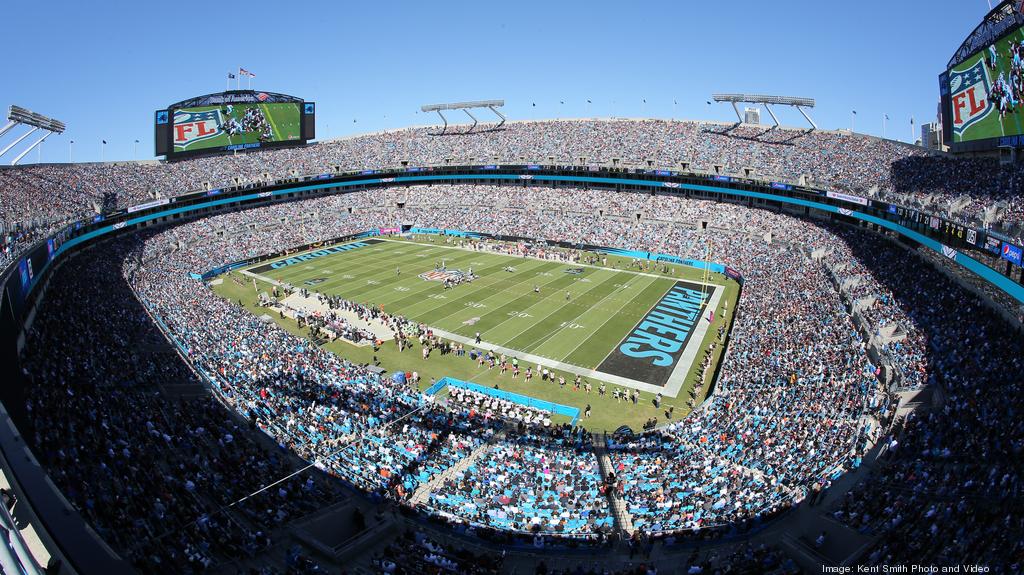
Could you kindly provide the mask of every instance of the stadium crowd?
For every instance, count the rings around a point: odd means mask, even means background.
[[[835,517],[858,528],[889,535],[871,551],[874,561],[966,555],[984,544],[1009,564],[1020,560],[1021,546],[1004,535],[1020,531],[1020,507],[976,504],[1004,495],[1019,498],[1020,479],[1010,462],[1019,456],[1024,430],[1012,403],[1024,360],[1003,342],[1016,341],[1008,325],[939,271],[907,261],[917,256],[863,231],[730,204],[677,197],[591,190],[584,208],[578,190],[534,187],[435,186],[345,194],[242,210],[117,239],[62,266],[30,335],[23,364],[32,383],[27,400],[37,452],[59,487],[107,540],[149,572],[200,571],[224,557],[252,554],[270,545],[268,530],[340,496],[333,484],[305,473],[225,514],[213,512],[292,469],[285,455],[268,457],[251,430],[258,429],[315,466],[377,496],[408,503],[422,487],[435,483],[419,509],[455,523],[524,533],[599,539],[613,527],[608,496],[623,499],[636,527],[657,537],[761,523],[861,461],[873,431],[890,419],[892,406],[867,348],[874,346],[909,387],[938,386],[947,395],[943,409],[907,419],[886,439],[889,454],[881,478],[853,491]],[[320,349],[222,299],[193,276],[225,264],[376,228],[406,224],[644,250],[718,262],[742,270],[745,282],[717,393],[689,417],[648,433],[607,441],[612,474],[605,477],[588,434],[528,417],[511,426],[483,415],[475,399],[445,405]],[[958,188],[929,172],[959,169],[894,143],[835,133],[770,133],[687,122],[528,122],[476,139],[429,138],[422,129],[372,135],[303,148],[168,164],[135,164],[0,170],[3,221],[59,223],[94,212],[112,190],[120,207],[249,173],[314,173],[332,165],[360,168],[450,158],[635,158],[709,169],[713,163],[791,177],[805,173],[826,184],[859,192],[877,186],[882,193],[952,195]],[[381,559],[381,570],[428,563],[449,570],[460,560],[413,537]],[[245,430],[214,400],[183,399],[179,406],[160,400],[162,383],[209,384],[218,398],[251,424]],[[187,368],[164,343],[149,313],[196,371]],[[382,320],[406,332],[419,328],[390,315]],[[861,334],[846,302],[871,326]],[[1000,196],[982,190],[977,210]]]
[[[724,507],[718,498],[695,494],[705,489],[672,489],[672,508],[708,507],[702,512],[661,519],[659,532],[729,523],[779,507],[810,476],[830,472],[853,461],[861,432],[857,420],[875,394],[873,367],[867,364],[850,321],[835,323],[832,318],[842,311],[837,294],[826,286],[824,270],[799,251],[774,247],[741,232],[715,246],[714,256],[729,254],[725,263],[766,262],[744,297],[749,302],[749,344],[738,334],[732,361],[737,374],[723,373],[720,395],[701,417],[672,430],[672,448],[686,450],[691,443],[721,454],[718,469],[701,470],[700,478],[714,484],[733,477],[744,504]],[[430,427],[404,427],[399,439],[377,429],[400,414],[433,408],[425,398],[390,385],[261,321],[229,302],[215,298],[187,275],[290,244],[274,233],[220,233],[241,217],[231,213],[161,232],[143,242],[140,259],[127,258],[125,270],[137,291],[206,374],[211,374],[227,400],[259,414],[260,424],[302,454],[367,489],[406,497],[428,477],[409,479],[408,465],[429,451]],[[550,209],[561,202],[571,206],[570,190],[530,190],[523,202],[548,198],[537,217],[519,218],[515,210],[480,210],[456,206],[473,196],[480,205],[499,205],[513,190],[485,187],[406,190],[407,206],[398,217],[390,210],[360,210],[321,227],[277,226],[284,235],[304,230],[303,242],[329,238],[367,228],[367,218],[397,217],[448,227],[543,237],[544,230],[561,228],[560,219],[572,219]],[[516,516],[514,498],[495,509],[474,509],[452,504],[432,493],[431,503],[447,514],[470,522],[557,533],[592,530],[596,521],[580,513],[605,500],[595,496],[552,515],[565,522],[545,522],[542,514]],[[650,222],[646,231],[623,234],[619,219],[594,218],[587,240],[624,247],[645,237],[659,238],[657,246],[637,245],[683,253],[688,247],[704,252],[693,226]],[[348,214],[340,206],[347,203],[363,209],[375,202],[365,193],[246,210],[246,222],[279,222],[291,213],[301,218],[308,202],[313,213]],[[709,217],[718,225],[741,218],[739,206],[696,205],[668,197],[656,199],[672,214]],[[807,318],[768,338],[775,310],[799,302],[800,294],[816,291],[832,298],[802,305],[790,316]],[[609,210],[623,215],[636,208],[641,196],[595,192],[597,200],[607,200]],[[780,262],[802,271],[807,283],[784,282],[773,273]],[[791,428],[770,451],[764,448],[764,434],[778,433],[781,425]],[[798,358],[782,352],[802,341],[817,341]],[[641,501],[637,480],[622,482],[625,497]],[[782,216],[758,214],[762,225],[793,225]],[[352,454],[340,447],[357,435],[369,435]],[[598,483],[591,460],[589,479],[580,493],[592,494]],[[707,438],[741,438],[751,446],[717,444]],[[779,380],[788,380],[789,391],[771,391]],[[507,460],[509,452],[494,448],[488,452]],[[178,237],[188,237],[197,246],[182,246]],[[665,458],[664,454],[641,452],[640,457]],[[301,403],[316,404],[316,410],[300,410]],[[821,232],[808,223],[807,237]],[[668,225],[673,233],[652,233]],[[639,518],[644,506],[630,506]],[[162,253],[158,263],[145,254]],[[281,360],[267,352],[280,348]],[[808,460],[799,455],[810,451],[816,455]],[[484,489],[477,479],[472,489]]]
[[[29,383],[26,405],[37,455],[63,493],[107,542],[120,551],[143,573],[199,573],[229,558],[248,557],[271,546],[270,530],[343,497],[336,486],[306,472],[237,504],[230,512],[219,512],[221,507],[258,492],[268,477],[284,477],[300,466],[291,456],[263,447],[251,428],[208,397],[164,397],[165,386],[201,385],[195,375],[179,360],[133,295],[118,269],[125,252],[94,250],[66,263],[50,285],[46,304],[36,318],[23,363]],[[95,281],[80,286],[75,277],[98,270]]]
[[[422,532],[407,531],[373,558],[372,565],[379,574],[409,575],[455,573],[469,575],[487,575],[499,573],[503,561],[501,556],[487,553],[476,553],[463,549],[456,549],[430,538]]]
[[[1016,535],[1024,525],[1024,508],[1019,504],[1024,481],[1017,463],[1024,445],[1024,429],[1016,399],[1024,386],[1024,362],[1018,347],[1006,343],[1019,340],[1021,334],[981,302],[978,296],[949,281],[940,271],[929,266],[913,266],[888,258],[872,242],[849,243],[854,254],[872,268],[891,290],[895,303],[911,312],[926,341],[928,383],[945,397],[940,408],[904,417],[882,441],[886,449],[879,472],[849,493],[834,517],[867,533],[883,535],[867,557],[874,563],[909,561],[919,557],[984,557],[990,564],[1006,566],[1009,573],[1024,566],[1024,546]]]
[[[749,169],[759,178],[794,181],[806,175],[812,184],[866,195],[871,193],[963,221],[978,222],[984,220],[1019,239],[1024,218],[1020,197],[1020,167],[999,166],[995,160],[965,160],[931,156],[920,148],[844,132],[773,130],[752,126],[727,126],[711,123],[652,120],[567,120],[510,123],[505,130],[482,132],[471,137],[439,138],[430,136],[431,129],[417,128],[356,136],[303,147],[194,159],[172,163],[128,162],[99,164],[35,165],[0,170],[0,222],[8,227],[41,228],[50,232],[67,223],[106,212],[209,187],[222,188],[265,180],[266,175],[279,179],[332,172],[335,167],[356,170],[396,166],[403,161],[413,165],[484,163],[537,163],[574,164],[585,158],[586,163],[673,167],[686,163],[691,170],[713,173],[718,169],[730,174]]]
[[[527,425],[541,425],[547,427],[551,425],[551,412],[495,397],[489,396],[479,392],[462,388],[450,387],[449,402],[457,404],[474,413],[482,413],[485,418],[496,417],[514,422],[521,422]]]

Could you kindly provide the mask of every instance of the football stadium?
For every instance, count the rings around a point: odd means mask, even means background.
[[[92,84],[80,97],[137,103],[145,113],[109,115],[102,125],[72,96],[51,99],[52,79],[16,68],[0,143],[0,416],[1,571],[28,574],[574,574],[1024,573],[1024,359],[1024,122],[1024,4],[964,7],[973,18],[927,40],[944,51],[922,91],[936,121],[911,125],[911,142],[867,127],[832,101],[850,88],[806,81],[805,48],[787,53],[781,86],[819,86],[828,98],[769,95],[752,72],[728,77],[758,91],[689,93],[691,120],[675,117],[682,96],[637,97],[637,113],[592,112],[596,98],[576,97],[575,110],[541,81],[514,88],[508,100],[435,100],[437,93],[479,97],[478,79],[444,77],[435,89],[379,54],[360,54],[353,68],[299,45],[278,77],[323,76],[291,88],[311,98],[260,89],[275,59],[241,51],[251,69],[231,66],[222,93],[171,66],[149,86]],[[388,49],[448,67],[450,38],[397,14]],[[303,7],[354,46],[365,32],[332,24],[385,16],[383,8]],[[574,41],[522,31],[551,54],[578,55]],[[152,133],[151,153],[107,135],[112,120],[123,134]],[[156,16],[119,12],[128,30]],[[498,47],[505,25],[474,38]],[[649,51],[661,63],[676,53],[662,45]],[[350,122],[355,101],[373,110]],[[632,26],[606,13],[601,26]],[[608,77],[608,102],[624,96]],[[83,73],[102,73],[102,64],[85,62]],[[887,75],[865,51],[865,66]]]

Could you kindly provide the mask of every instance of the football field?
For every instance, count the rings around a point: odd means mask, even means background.
[[[718,276],[706,284],[701,281],[703,271],[682,266],[653,266],[646,272],[628,266],[629,260],[616,259],[607,266],[592,266],[478,251],[445,243],[445,237],[435,237],[423,242],[374,238],[291,256],[249,268],[251,275],[385,309],[431,327],[442,337],[474,347],[492,349],[534,364],[602,381],[675,397],[692,374],[694,361],[720,323],[722,309],[732,307],[728,296],[735,297],[735,285]],[[471,272],[475,278],[446,289],[443,280],[468,276]],[[483,345],[474,344],[478,332]]]

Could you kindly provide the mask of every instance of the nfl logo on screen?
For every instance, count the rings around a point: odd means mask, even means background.
[[[967,128],[986,117],[995,107],[989,99],[990,89],[988,74],[983,60],[979,60],[975,65],[965,71],[950,71],[950,88],[952,104],[953,126],[954,133],[961,136]]]
[[[185,148],[193,143],[215,137],[221,133],[221,114],[219,109],[199,112],[187,111],[175,111],[174,116],[174,146]]]

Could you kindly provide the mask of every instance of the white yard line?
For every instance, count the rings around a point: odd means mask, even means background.
[[[535,260],[561,263],[568,266],[575,267],[583,267],[595,269],[601,269],[609,271],[629,273],[637,275],[660,278],[675,279],[678,281],[688,281],[692,283],[710,285],[718,285],[673,275],[661,275],[627,269],[623,269],[576,262],[549,259],[532,256],[525,256],[508,254],[500,252],[484,250],[478,250],[450,245],[444,246],[450,249],[479,253],[498,255],[519,259],[531,259]],[[410,243],[409,241],[403,241],[380,237],[375,239],[379,239],[386,242],[405,243]],[[704,268],[691,268],[687,265],[682,267],[699,271]],[[671,264],[671,262],[661,262],[679,266],[682,264]],[[419,243],[419,242],[412,241],[411,243]]]
[[[395,271],[389,268],[396,264],[404,263],[397,258],[385,257],[371,252],[363,257],[378,256],[370,262],[364,262],[361,257],[358,261],[347,261],[346,263],[354,267],[358,266],[360,270],[368,268],[372,272],[365,275],[359,280],[369,280],[379,278],[385,278]],[[317,286],[319,290],[338,286],[346,282],[352,282],[356,278],[345,279],[343,273]],[[289,283],[295,284],[309,278],[314,277],[323,272],[324,267],[320,267],[308,274],[302,272],[295,277],[289,276]],[[379,288],[374,288],[366,292],[367,294],[376,292],[390,286],[383,286]],[[374,267],[381,270],[378,272],[373,272]],[[386,263],[387,267],[383,267]]]
[[[608,323],[612,319],[616,317],[615,314],[609,314],[605,321],[594,331],[588,337],[583,339],[579,344],[562,357],[564,359],[568,358],[592,337],[600,332],[604,325]],[[663,293],[649,308],[641,317],[641,319],[647,316],[654,307],[660,303],[661,299],[665,297]],[[615,348],[613,347],[600,362],[596,363],[599,367]],[[647,289],[649,286],[654,284],[655,282],[650,283],[642,289]],[[666,294],[671,288],[670,286],[665,292]],[[564,330],[556,330],[559,332]]]
[[[709,323],[700,320],[684,351],[664,386],[657,386],[641,381],[578,366],[485,342],[477,345],[474,339],[432,327],[433,332],[439,336],[468,346],[516,357],[528,362],[617,385],[651,393],[660,393],[664,396],[675,398],[681,389],[691,365],[702,345]],[[425,244],[419,242],[410,242],[425,247],[458,250],[485,255],[495,255],[515,259],[526,259],[559,264],[571,267],[583,267],[615,273],[623,273],[657,279],[665,279],[706,285],[714,289],[714,294],[704,311],[711,309],[718,310],[718,305],[725,290],[722,285],[694,280],[672,275],[662,275],[617,268],[528,256],[524,257],[505,253],[471,249],[458,246]],[[621,288],[617,288],[583,312],[574,317],[578,318],[625,289],[634,279],[630,278]],[[285,283],[243,269],[242,274],[260,279],[273,285],[281,285]],[[406,244],[411,243],[387,238],[372,238],[387,242]],[[583,296],[603,283],[599,282],[578,295]],[[508,341],[512,340],[529,330],[532,325],[512,336]],[[549,298],[545,298],[527,307],[525,311],[545,302]],[[562,308],[557,309],[537,320],[534,324],[552,315]],[[491,328],[493,330],[515,318],[510,318]],[[545,341],[563,330],[554,330]],[[569,357],[586,339],[564,357]],[[442,318],[443,320],[464,310],[460,310]],[[484,301],[499,294],[495,294],[480,301]],[[547,283],[556,282],[557,278]],[[651,308],[657,305],[660,299]],[[611,319],[612,315],[604,323]]]
[[[635,278],[630,278],[622,287],[614,289],[604,297],[592,306],[589,306],[571,319],[565,321],[566,324],[574,322],[584,315],[593,310],[597,309],[601,311],[606,311],[598,307],[601,303],[615,295],[617,295],[621,292],[626,290],[633,282]],[[548,335],[541,339],[531,346],[532,349],[536,349],[540,345],[544,343],[562,331],[564,329],[558,329],[556,330],[552,330]],[[641,292],[655,281],[652,281],[641,288]],[[608,318],[614,317],[616,313],[610,313]],[[569,355],[564,355],[563,359],[567,358]],[[594,330],[591,335],[598,333]],[[587,293],[593,289],[592,287]],[[586,341],[589,337],[583,340]],[[517,337],[521,334],[517,334]]]
[[[497,296],[506,294],[509,290],[516,288],[522,285],[525,282],[519,282],[514,285],[507,287],[509,288],[503,289],[501,290],[496,293],[486,297],[483,299],[479,300],[478,304],[479,303],[485,302],[489,299]],[[459,309],[454,312],[443,317],[433,321],[434,322],[431,322],[436,324],[452,316],[465,311],[465,309]],[[542,284],[542,286],[546,286],[549,284],[559,280],[563,276],[559,276],[555,275],[555,277],[544,284]],[[493,285],[499,284],[503,282],[498,281],[490,284],[488,284],[482,287],[482,289],[484,289]],[[536,302],[530,306],[536,305],[541,302]],[[547,273],[545,272],[537,272],[537,276],[541,273]],[[477,291],[481,291],[482,290],[478,290],[472,293],[477,293]],[[517,298],[523,296],[517,296],[516,300]],[[537,269],[535,268],[529,268],[532,269]],[[523,295],[529,295],[527,294],[529,293],[525,294]],[[525,309],[529,309],[529,307],[528,308]],[[471,295],[473,294],[468,294]],[[524,311],[526,310],[521,310]],[[514,318],[509,318],[512,319]],[[504,320],[507,321],[509,320]]]
[[[659,386],[652,385],[644,382],[598,371],[568,364],[538,356],[484,342],[476,345],[473,339],[439,329],[432,329],[433,332],[440,337],[461,343],[472,348],[492,351],[511,357],[515,357],[532,364],[538,364],[550,368],[592,378],[612,384],[636,389],[652,393],[662,393],[666,396],[675,397]]]
[[[556,307],[553,311],[541,318],[537,318],[529,325],[524,329],[507,339],[507,341],[511,341],[526,331],[530,329],[539,322],[562,309],[562,307]],[[530,305],[521,311],[526,312],[536,306],[548,303],[551,296],[546,296]],[[513,316],[490,328],[489,331],[494,331],[506,323],[515,319],[524,319]],[[577,297],[583,296],[603,283],[602,281],[591,286],[587,289],[579,293]]]

